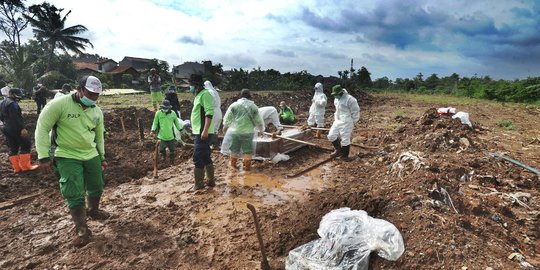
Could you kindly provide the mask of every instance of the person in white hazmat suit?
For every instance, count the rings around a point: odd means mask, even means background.
[[[309,110],[309,116],[307,122],[309,126],[318,125],[316,126],[323,129],[325,122],[324,114],[325,116],[325,110],[327,103],[327,97],[323,91],[323,85],[320,83],[316,83],[314,87],[314,95],[312,99],[312,103]],[[315,137],[320,138],[321,131],[317,129]]]
[[[222,143],[221,152],[222,153],[230,156],[230,167],[235,168],[239,157],[243,154],[243,164],[245,172],[251,170],[251,160],[255,149],[253,140],[257,133],[262,132],[264,129],[263,121],[259,114],[257,105],[251,100],[251,95],[249,89],[243,89],[238,100],[230,105],[225,114],[223,122],[223,128],[225,135]]]
[[[360,108],[356,99],[352,96],[344,89],[339,85],[337,85],[332,88],[331,94],[334,98],[334,105],[336,109],[334,116],[334,121],[330,129],[328,136],[329,141],[331,141],[335,149],[335,151],[331,154],[334,156],[338,156],[339,159],[348,160],[348,156],[350,151],[351,138],[354,126],[354,125],[360,118]]]
[[[276,108],[272,106],[266,106],[258,109],[259,114],[263,120],[264,124],[263,130],[265,130],[268,125],[268,124],[272,123],[276,128],[279,134],[283,129],[283,127],[280,122],[278,112]]]

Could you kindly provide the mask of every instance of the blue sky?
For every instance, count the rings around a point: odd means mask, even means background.
[[[420,72],[426,77],[434,73],[442,77],[456,72],[461,76],[490,76],[496,79],[510,79],[540,76],[540,1],[528,0],[480,0],[476,1],[456,0],[384,0],[374,1],[360,0],[327,1],[320,0],[298,1],[262,0],[241,1],[233,0],[172,1],[158,0],[100,0],[86,1],[57,0],[48,2],[71,12],[66,25],[83,24],[90,30],[86,35],[95,46],[86,51],[119,61],[125,56],[156,58],[167,61],[171,66],[188,61],[210,60],[221,63],[225,68],[264,69],[275,69],[281,72],[294,72],[304,70],[315,75],[336,76],[338,70],[349,69],[352,57],[356,70],[365,65],[372,74],[372,79],[386,76],[393,80],[398,77],[411,78]],[[27,5],[43,2],[28,0]],[[26,31],[26,37],[32,37],[31,31]]]

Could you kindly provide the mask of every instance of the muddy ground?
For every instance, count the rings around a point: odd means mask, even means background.
[[[362,107],[362,116],[354,131],[354,143],[377,148],[353,147],[351,162],[332,160],[296,178],[285,178],[290,175],[329,157],[329,152],[316,147],[305,147],[290,154],[291,161],[275,163],[256,161],[252,172],[227,169],[227,159],[218,152],[213,154],[218,180],[216,187],[197,194],[189,192],[193,182],[192,148],[181,148],[175,165],[160,163],[158,180],[152,178],[154,139],[148,135],[153,113],[146,109],[122,108],[105,111],[107,133],[106,146],[109,165],[102,207],[113,216],[105,221],[88,221],[94,236],[91,243],[80,249],[69,247],[73,227],[54,176],[34,172],[13,174],[8,163],[4,138],[0,136],[0,204],[7,205],[0,214],[0,269],[259,269],[261,258],[253,221],[245,205],[251,203],[257,207],[269,260],[273,269],[284,269],[284,262],[289,250],[318,238],[316,231],[321,217],[333,209],[344,207],[366,210],[369,215],[389,221],[399,229],[405,242],[405,252],[396,262],[389,262],[371,254],[370,269],[514,269],[540,267],[540,208],[538,175],[499,158],[490,157],[487,153],[498,152],[535,168],[540,168],[540,112],[539,108],[482,102],[458,106],[458,110],[469,112],[474,125],[472,129],[446,116],[439,116],[434,108],[445,105],[423,102],[401,96],[385,95],[373,96],[353,90]],[[311,98],[311,92],[254,95],[258,106],[275,105],[281,100],[287,100],[299,115],[299,123],[304,123]],[[504,119],[511,119],[517,128],[510,130],[497,126]],[[139,140],[138,118],[146,128],[146,140]],[[31,130],[35,128],[36,114],[25,114]],[[330,103],[326,114],[327,126],[331,124],[334,108]],[[312,142],[327,148],[332,145],[324,139],[311,138]],[[191,102],[183,101],[182,116],[188,117]],[[235,100],[227,97],[224,101],[223,110]],[[417,162],[403,161],[406,155],[417,158]],[[445,198],[443,188],[450,196]]]

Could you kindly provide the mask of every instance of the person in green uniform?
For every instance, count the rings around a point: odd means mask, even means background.
[[[39,116],[36,127],[35,142],[40,166],[45,173],[51,173],[53,165],[60,177],[59,181],[61,194],[64,198],[75,225],[76,236],[71,243],[78,247],[86,245],[90,241],[91,233],[86,223],[87,214],[92,219],[107,219],[109,214],[99,209],[99,204],[104,184],[103,172],[107,166],[105,159],[104,136],[104,125],[103,114],[100,108],[96,106],[96,102],[102,92],[102,85],[99,79],[93,76],[83,76],[79,82],[76,93],[60,97],[49,102]],[[50,132],[54,127],[56,131],[56,150],[53,158],[49,157],[49,150],[51,146]],[[85,208],[85,196],[87,200],[88,209]]]
[[[195,166],[194,173],[195,183],[194,190],[199,190],[205,187],[204,180],[205,170],[209,188],[215,186],[214,168],[211,157],[211,150],[210,145],[212,142],[215,135],[215,126],[212,122],[214,113],[214,99],[207,89],[204,88],[203,83],[202,76],[198,74],[192,74],[189,81],[190,87],[190,92],[195,95],[191,116],[191,124],[194,141],[194,152],[192,158]]]
[[[285,101],[281,101],[280,104],[280,109],[279,113],[280,121],[284,124],[293,124],[295,121],[295,116],[293,111],[290,107],[286,105]]]
[[[177,141],[175,136],[174,127],[176,127],[178,131],[182,131],[182,124],[179,120],[175,113],[171,110],[172,106],[169,100],[164,100],[160,106],[160,110],[156,112],[153,122],[151,130],[155,135],[156,133],[160,142],[160,151],[163,157],[164,162],[166,159],[166,151],[168,147],[170,154],[170,160],[171,164],[174,164],[176,144]]]
[[[149,75],[147,80],[149,85],[149,89],[151,94],[151,99],[154,112],[158,110],[156,109],[163,99],[163,96],[161,88],[161,79],[159,75],[157,74],[157,70],[154,68],[152,68]]]

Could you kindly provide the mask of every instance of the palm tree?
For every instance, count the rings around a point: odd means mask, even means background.
[[[60,48],[66,52],[71,51],[80,54],[86,48],[87,44],[93,48],[93,44],[87,39],[76,36],[88,30],[84,25],[77,25],[65,28],[65,23],[67,16],[72,12],[70,11],[62,17],[61,13],[64,9],[59,9],[48,3],[45,2],[39,5],[34,5],[30,6],[29,10],[32,16],[26,16],[33,28],[34,36],[41,42],[45,43],[49,51],[47,71],[50,71],[52,59],[56,48]]]

